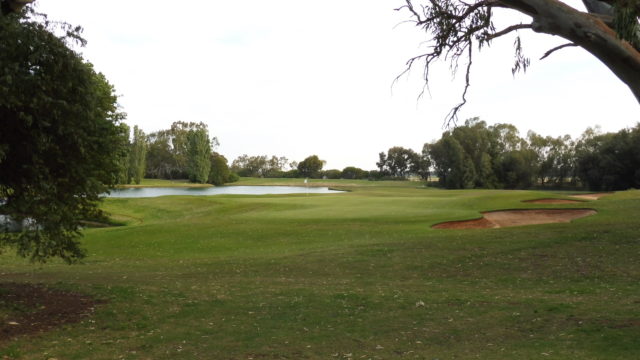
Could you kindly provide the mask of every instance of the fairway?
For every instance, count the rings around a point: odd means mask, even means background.
[[[349,191],[341,194],[174,196],[134,199],[105,199],[103,207],[120,226],[84,230],[83,246],[89,251],[84,264],[69,266],[57,261],[35,266],[9,253],[0,255],[1,282],[27,282],[88,295],[99,301],[94,312],[78,323],[66,324],[50,331],[0,342],[0,357],[15,359],[526,359],[634,359],[640,350],[640,190],[625,191],[577,204],[528,203],[536,199],[569,199],[569,193],[491,190],[438,190],[410,181],[310,180],[309,184]],[[430,228],[440,222],[480,218],[482,212],[511,209],[574,209],[594,209],[598,214],[565,223],[473,230],[446,230]],[[243,179],[238,185],[300,185],[302,179]],[[21,311],[0,302],[0,313],[5,319]]]

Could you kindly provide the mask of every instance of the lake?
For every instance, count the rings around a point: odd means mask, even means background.
[[[120,198],[137,198],[156,197],[168,195],[180,195],[203,196],[228,194],[247,195],[286,194],[294,194],[305,193],[314,194],[341,193],[344,191],[333,190],[326,187],[310,187],[288,186],[221,186],[219,187],[189,188],[173,187],[162,187],[134,188],[114,189],[105,197]]]

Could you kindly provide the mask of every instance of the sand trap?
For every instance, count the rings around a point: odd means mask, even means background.
[[[559,199],[548,198],[545,198],[541,199],[532,200],[522,201],[526,203],[543,204],[569,204],[580,203],[584,202],[579,200]]]
[[[483,218],[465,221],[459,221],[447,222],[434,225],[433,228],[442,229],[473,229],[494,228],[518,226],[539,224],[569,222],[572,220],[596,214],[597,212],[591,209],[536,209],[526,210],[512,210],[483,212]]]
[[[583,194],[571,195],[571,197],[582,199],[591,200],[597,200],[602,197],[604,196],[614,194],[610,192],[608,193],[601,193]]]

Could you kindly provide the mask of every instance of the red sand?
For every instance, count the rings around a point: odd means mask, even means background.
[[[495,228],[517,226],[563,222],[567,223],[572,220],[596,214],[596,210],[586,209],[538,209],[528,210],[523,210],[494,211],[483,213],[483,218],[465,221],[457,221],[441,223],[433,226],[433,228],[442,229],[472,229]]]

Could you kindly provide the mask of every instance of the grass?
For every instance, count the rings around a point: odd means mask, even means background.
[[[83,265],[67,266],[57,262],[34,266],[7,254],[0,256],[2,280],[45,284],[87,293],[107,301],[90,319],[34,337],[23,337],[4,345],[0,354],[22,359],[391,359],[506,359],[634,359],[640,354],[640,210],[640,191],[625,191],[582,205],[599,210],[597,215],[570,223],[481,230],[434,230],[429,226],[442,221],[478,217],[480,211],[509,208],[560,208],[573,206],[525,204],[521,200],[564,196],[558,193],[484,190],[447,191],[421,187],[417,182],[314,181],[310,183],[351,190],[344,194],[186,197],[176,196],[145,199],[107,199],[103,208],[129,221],[127,226],[86,230],[83,242],[90,255]],[[238,185],[293,184],[300,179],[242,179]]]

